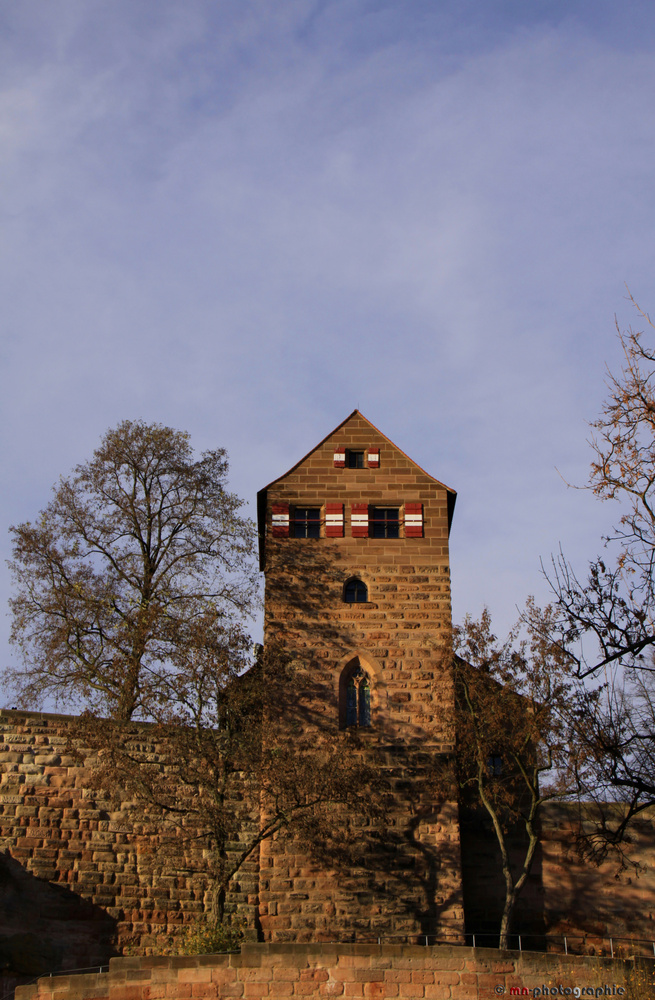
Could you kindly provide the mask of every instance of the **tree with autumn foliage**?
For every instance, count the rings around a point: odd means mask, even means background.
[[[507,948],[516,902],[532,870],[539,839],[539,818],[545,803],[569,798],[576,790],[575,774],[584,768],[584,760],[579,754],[568,723],[576,692],[571,661],[558,645],[547,640],[551,611],[540,612],[540,629],[529,628],[522,638],[516,627],[505,642],[499,642],[492,630],[490,615],[486,609],[478,622],[467,616],[463,625],[454,629],[452,655],[456,705],[456,750],[453,765],[442,777],[455,778],[463,806],[485,812],[490,818],[499,850],[505,897],[499,929],[501,948]],[[521,858],[510,851],[509,839],[517,830],[523,834]],[[533,617],[538,613],[531,603],[528,610]]]
[[[239,515],[243,502],[227,489],[227,453],[219,448],[194,457],[188,434],[159,424],[125,421],[106,433],[90,461],[80,464],[54,487],[52,499],[35,521],[12,527],[14,594],[10,602],[13,618],[11,638],[22,655],[22,665],[5,671],[5,682],[20,703],[33,708],[47,698],[68,706],[83,707],[122,721],[149,717],[170,695],[169,679],[202,629],[207,646],[223,645],[235,622],[242,624],[255,605],[257,594],[253,561],[255,530],[251,521]]]

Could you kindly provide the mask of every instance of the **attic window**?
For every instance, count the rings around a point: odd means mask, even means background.
[[[364,469],[364,451],[357,451],[348,449],[346,453],[346,464],[348,468],[357,469]]]

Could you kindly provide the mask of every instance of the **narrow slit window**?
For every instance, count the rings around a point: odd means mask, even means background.
[[[490,777],[500,777],[503,773],[503,763],[502,756],[496,753],[489,755],[487,762],[488,773]]]
[[[342,716],[346,728],[354,727],[367,728],[371,726],[371,692],[369,676],[359,665],[350,676],[345,689],[345,718]]]

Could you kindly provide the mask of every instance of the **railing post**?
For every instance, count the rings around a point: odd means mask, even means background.
[[[564,935],[565,954],[568,955],[567,937],[565,936]]]
[[[519,951],[522,951],[521,938],[521,937],[519,934],[518,937]]]
[[[613,947],[613,942],[612,938],[609,938],[610,942],[611,957],[613,960],[614,956]]]

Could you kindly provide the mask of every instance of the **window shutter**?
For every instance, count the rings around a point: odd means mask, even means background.
[[[369,509],[368,504],[362,503],[355,503],[351,505],[351,527],[352,537],[363,538],[369,537]]]
[[[379,468],[380,462],[380,451],[379,447],[377,448],[368,448],[368,468]]]
[[[272,535],[275,537],[289,537],[289,503],[272,504]]]
[[[342,446],[336,446],[334,452],[334,468],[345,468],[345,448]]]
[[[325,508],[326,537],[343,537],[344,533],[344,505],[341,503],[326,503]]]
[[[405,503],[404,508],[405,537],[423,537],[423,507],[422,503]]]

